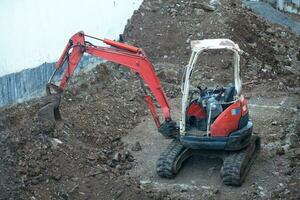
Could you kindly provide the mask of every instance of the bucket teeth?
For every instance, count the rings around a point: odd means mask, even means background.
[[[50,95],[41,99],[40,103],[40,107],[41,107],[38,114],[38,117],[42,119],[47,119],[52,121],[61,119],[60,110],[59,112],[59,107],[61,99],[61,96],[59,95]]]

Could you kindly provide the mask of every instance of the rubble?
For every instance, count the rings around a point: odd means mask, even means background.
[[[139,142],[138,141],[132,146],[131,150],[134,151],[141,151],[142,149],[142,148]]]
[[[297,135],[295,134],[290,134],[289,137],[290,148],[295,148],[300,147],[299,139]]]

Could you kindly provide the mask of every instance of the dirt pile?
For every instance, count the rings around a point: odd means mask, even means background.
[[[123,181],[120,175],[124,175],[127,170],[132,168],[134,159],[130,152],[124,149],[120,138],[140,122],[140,117],[147,114],[144,102],[138,79],[126,70],[117,70],[118,66],[110,65],[100,65],[87,74],[81,74],[71,83],[69,88],[65,93],[62,105],[62,114],[66,119],[57,123],[37,120],[35,116],[38,109],[36,102],[19,105],[3,111],[5,119],[1,120],[5,126],[1,130],[1,148],[5,148],[1,152],[1,165],[1,171],[5,181],[1,186],[1,199],[12,198],[19,198],[28,199],[32,197],[39,199],[92,199],[109,199],[123,195],[119,192],[123,192],[127,186],[131,192],[124,193],[123,198],[137,198],[139,189],[134,187],[134,180],[127,179]],[[112,75],[110,73],[116,70]]]
[[[293,92],[298,92],[300,84],[299,76],[300,68],[299,70],[300,41],[298,37],[286,28],[267,23],[260,17],[245,9],[238,0],[232,1],[220,1],[221,5],[213,12],[204,9],[200,6],[209,1],[191,1],[169,0],[165,1],[145,1],[139,10],[134,13],[125,30],[124,37],[125,41],[127,41],[143,48],[154,63],[163,62],[175,64],[180,69],[188,63],[190,52],[190,41],[193,40],[213,38],[229,38],[236,42],[244,52],[241,62],[242,64],[243,77],[245,82],[252,81],[270,85],[276,83],[281,83],[280,87],[272,88],[278,90],[289,90]],[[215,66],[215,60],[220,57],[220,53],[207,62],[204,57],[203,59],[208,63],[220,70],[219,66]],[[220,73],[216,73],[217,78]]]
[[[220,5],[210,6],[206,1],[156,0],[145,0],[140,8],[129,21],[123,35],[126,42],[133,44],[144,49],[155,67],[168,97],[177,101],[180,96],[180,84],[182,68],[188,63],[190,52],[190,41],[195,39],[214,38],[229,38],[238,43],[243,50],[242,63],[244,82],[250,82],[245,86],[247,98],[254,99],[253,111],[255,130],[263,139],[263,151],[258,163],[273,163],[269,165],[262,165],[264,171],[268,171],[267,167],[272,166],[273,178],[268,174],[272,187],[268,190],[255,182],[255,178],[259,179],[264,173],[258,173],[245,186],[243,195],[231,188],[220,191],[214,186],[208,187],[200,196],[192,191],[190,197],[188,193],[189,189],[174,187],[174,190],[147,187],[129,171],[140,163],[135,157],[136,152],[141,153],[147,149],[141,140],[139,145],[128,146],[120,139],[129,134],[138,125],[143,125],[145,118],[150,116],[144,101],[139,79],[132,73],[120,66],[109,64],[100,65],[88,73],[83,72],[73,78],[64,94],[61,106],[63,120],[56,123],[38,121],[35,117],[38,108],[36,100],[1,110],[0,121],[0,191],[0,199],[169,199],[200,198],[207,199],[224,198],[251,199],[286,198],[295,199],[299,198],[299,140],[299,100],[300,86],[299,71],[300,54],[300,39],[284,27],[269,24],[242,6],[239,1],[221,1]],[[217,62],[220,58],[226,60],[229,55],[218,52],[205,54],[211,57],[201,59],[199,65],[203,66],[198,80],[206,84],[221,82],[231,75],[230,61]],[[143,134],[152,133],[155,128],[153,123],[149,129],[145,126],[138,129]],[[256,108],[262,102],[269,106]],[[157,148],[151,146],[149,151]],[[274,186],[279,179],[281,182]]]

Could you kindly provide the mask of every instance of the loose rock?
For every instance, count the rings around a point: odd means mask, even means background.
[[[138,141],[134,144],[133,145],[131,149],[133,151],[141,151],[142,149],[142,148],[139,142]]]

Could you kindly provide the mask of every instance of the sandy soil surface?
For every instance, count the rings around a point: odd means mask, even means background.
[[[269,98],[263,97],[250,99],[251,117],[255,126],[254,130],[262,139],[262,149],[245,182],[241,187],[228,187],[223,184],[220,176],[220,172],[222,161],[216,158],[200,157],[194,157],[186,162],[182,169],[176,178],[169,180],[161,178],[155,172],[156,161],[161,153],[172,140],[166,139],[153,128],[154,124],[150,117],[145,117],[143,121],[128,134],[122,139],[128,146],[129,149],[135,146],[137,142],[141,145],[141,150],[132,153],[137,160],[137,164],[130,172],[131,176],[139,177],[140,183],[145,187],[152,187],[160,191],[169,191],[170,194],[180,195],[189,199],[199,199],[199,196],[204,198],[223,199],[243,199],[247,198],[251,199],[256,192],[262,198],[270,197],[274,191],[282,187],[285,181],[286,177],[283,173],[287,164],[286,158],[274,158],[277,150],[274,143],[280,136],[280,129],[288,128],[291,124],[286,122],[282,117],[282,114],[296,119],[296,106],[300,99],[296,96],[285,98]],[[171,101],[173,113],[180,113],[180,99],[175,99]]]

